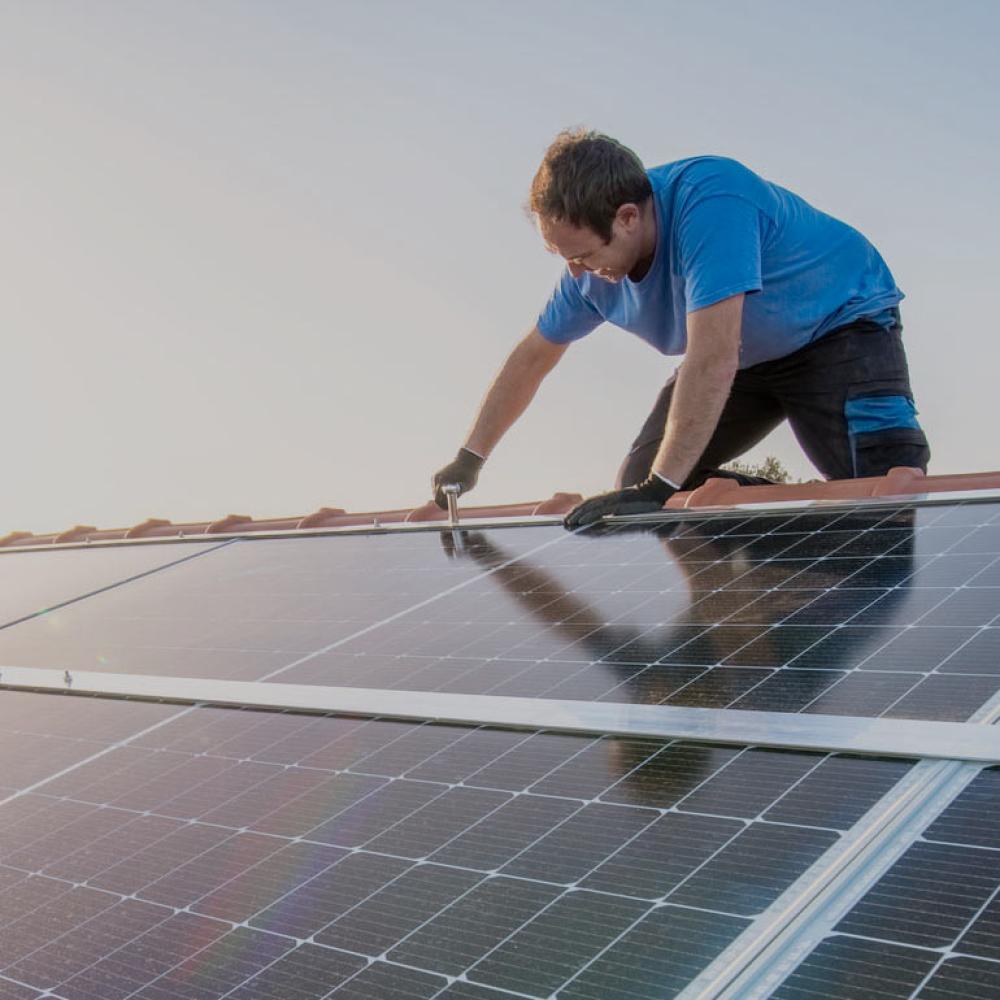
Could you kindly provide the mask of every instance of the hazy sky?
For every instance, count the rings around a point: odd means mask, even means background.
[[[729,154],[862,230],[879,247],[904,292],[903,316],[916,396],[938,473],[1000,469],[997,430],[1000,116],[999,3],[907,0],[671,2],[313,2],[309,0],[0,0],[2,426],[0,531],[129,525],[150,516],[203,520],[235,512],[258,517],[304,513],[324,505],[358,510],[417,505],[428,498],[430,473],[453,457],[494,369],[537,315],[559,270],[521,211],[528,185],[547,142],[565,125],[586,124],[617,136],[652,165],[699,153]],[[605,327],[571,348],[528,413],[496,451],[469,503],[506,502],[605,489],[673,364],[627,333]],[[776,453],[799,476],[813,471],[785,429],[752,454]]]

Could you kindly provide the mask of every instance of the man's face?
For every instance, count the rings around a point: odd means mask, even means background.
[[[640,257],[639,242],[640,212],[634,204],[621,206],[612,225],[611,241],[606,242],[595,232],[588,227],[578,227],[567,222],[542,219],[538,219],[538,227],[547,248],[565,259],[570,272],[575,278],[588,272],[611,282],[618,282],[634,269]]]

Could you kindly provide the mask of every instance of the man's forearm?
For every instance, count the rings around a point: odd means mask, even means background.
[[[663,439],[650,470],[680,487],[690,475],[712,438],[729,395],[738,368],[744,294],[738,294],[688,315],[688,352],[677,376]]]
[[[488,457],[498,442],[523,413],[535,395],[541,382],[563,354],[566,346],[552,345],[542,341],[540,334],[533,330],[510,354],[485,395],[464,446],[484,458]]]
[[[709,362],[691,366],[686,361],[678,373],[663,440],[652,465],[652,471],[681,487],[692,472],[712,437],[730,392],[735,374],[733,365],[717,362]]]

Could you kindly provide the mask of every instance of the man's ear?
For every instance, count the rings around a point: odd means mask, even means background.
[[[638,223],[641,217],[639,207],[634,203],[629,202],[618,207],[615,217],[615,222],[619,223],[626,231],[631,231]]]

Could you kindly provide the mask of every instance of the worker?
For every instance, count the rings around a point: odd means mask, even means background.
[[[880,476],[896,465],[925,469],[931,452],[916,415],[901,335],[899,304],[903,297],[881,255],[861,233],[731,159],[711,155],[684,159],[647,170],[634,152],[606,135],[580,128],[561,132],[548,149],[532,183],[528,205],[547,248],[567,261],[565,270],[533,328],[516,345],[492,383],[457,457],[432,477],[436,503],[445,508],[444,484],[457,484],[462,494],[471,490],[492,450],[533,399],[541,382],[574,343],[607,321],[642,338],[663,355],[684,357],[663,388],[619,470],[615,490],[582,501],[564,520],[575,529],[608,516],[658,511],[676,491],[697,487],[719,466],[744,454],[787,418],[803,451],[826,479]]]

